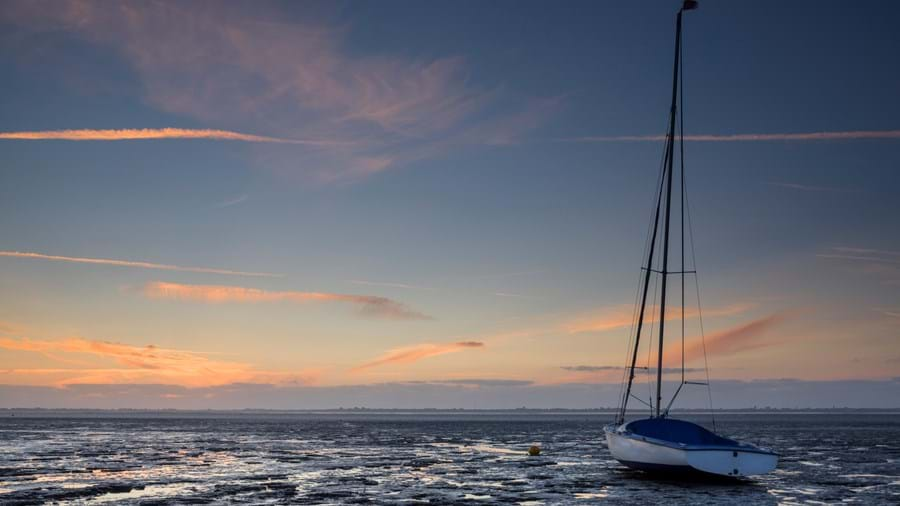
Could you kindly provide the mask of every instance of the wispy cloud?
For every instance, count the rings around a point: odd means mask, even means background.
[[[815,255],[820,258],[845,260],[871,262],[878,263],[896,263],[900,264],[900,260],[893,259],[874,256],[831,253],[821,253]]]
[[[565,331],[569,333],[602,332],[631,326],[635,315],[633,306],[623,304],[602,309],[566,322],[562,326]],[[703,312],[704,316],[726,316],[744,313],[754,306],[744,303],[740,303],[717,308],[709,308]],[[667,309],[666,320],[681,318],[681,307]],[[685,308],[685,318],[694,318],[698,316],[696,308]],[[659,309],[655,306],[648,306],[646,315],[658,315]]]
[[[790,314],[786,312],[779,312],[728,328],[705,337],[705,352],[709,355],[730,355],[739,352],[783,344],[780,340],[766,339],[769,332],[789,319]],[[685,361],[690,361],[704,357],[704,342],[698,338],[694,338],[685,347],[684,351]],[[674,344],[665,351],[665,363],[671,365],[680,361],[681,353],[680,344]]]
[[[405,283],[393,282],[369,281],[367,280],[353,279],[346,282],[357,285],[370,286],[377,286],[394,288],[413,289],[418,289],[431,290],[431,288],[408,284]]]
[[[616,366],[606,365],[602,366],[582,365],[576,366],[562,366],[559,368],[572,372],[599,372],[608,371],[621,370],[624,368],[621,366]]]
[[[515,277],[521,277],[538,275],[545,272],[542,270],[526,270],[522,271],[518,271],[494,273],[455,276],[444,278],[447,279],[451,279],[457,281],[462,280],[467,281],[488,280]]]
[[[3,321],[0,321],[0,334],[12,334],[24,331],[22,327],[18,325]]]
[[[530,299],[535,298],[534,296],[505,292],[495,292],[492,294],[499,297],[514,298],[521,298]]]
[[[0,132],[0,139],[17,140],[56,140],[79,141],[111,141],[134,140],[187,139],[216,140],[268,143],[296,144],[316,146],[332,146],[338,144],[336,141],[289,139],[255,135],[223,130],[202,129],[164,128],[151,129],[80,129],[8,132]]]
[[[534,382],[530,380],[497,379],[472,379],[469,378],[465,379],[458,379],[444,380],[439,383],[458,385],[481,387],[493,387],[516,386],[527,386],[533,384]]]
[[[57,255],[50,255],[32,252],[0,251],[0,257],[23,258],[89,264],[162,270],[204,273],[240,276],[275,277],[280,277],[284,275],[272,273],[239,271],[204,267],[189,267],[166,264],[161,264],[148,262],[97,258],[72,257]]]
[[[427,343],[413,346],[397,348],[389,351],[377,359],[362,364],[352,369],[355,373],[356,372],[388,364],[406,364],[416,362],[423,359],[472,349],[476,349],[484,347],[484,343],[476,341],[462,341],[451,343],[439,344]]]
[[[437,288],[407,283],[397,282],[375,281],[359,279],[351,279],[346,282],[353,284],[367,286],[377,286],[395,288],[425,290],[453,290],[445,287]],[[482,276],[466,276],[451,278],[454,281],[490,280],[490,279],[533,274],[538,271],[532,271],[528,272],[520,272]],[[529,295],[500,291],[490,292],[491,295],[500,297],[521,298],[537,298]]]
[[[242,203],[248,200],[249,196],[244,194],[237,197],[221,202],[220,202],[213,206],[215,208],[223,208],[228,207]]]
[[[900,308],[896,309],[892,308],[873,308],[873,310],[886,316],[900,323]]]
[[[494,345],[516,340],[539,338],[559,338],[561,334],[598,333],[627,328],[632,324],[633,306],[624,304],[619,304],[601,308],[595,311],[578,315],[561,315],[557,313],[548,314],[537,323],[525,327],[486,334],[476,334],[469,337]],[[746,312],[756,306],[750,303],[737,303],[723,306],[703,309],[703,317],[724,317],[738,315]],[[680,307],[667,311],[667,320],[681,318],[681,310]],[[698,317],[696,309],[686,308],[685,317],[689,319]],[[658,318],[658,306],[648,306],[647,312],[654,318]]]
[[[817,254],[816,257],[840,261],[846,261],[860,265],[860,270],[867,275],[876,277],[882,285],[900,286],[900,251],[895,251],[871,248],[853,247],[833,247],[828,249],[826,253]]]
[[[506,379],[463,378],[463,379],[429,380],[398,382],[403,384],[418,385],[418,384],[431,385],[456,385],[466,387],[473,387],[477,388],[488,387],[508,387],[529,386],[534,384],[534,381],[528,380]]]
[[[880,139],[900,139],[900,130],[885,130],[883,131],[850,131],[794,133],[709,135],[685,135],[684,140],[688,141],[711,142],[743,142],[766,141],[810,141],[833,140]],[[662,141],[667,138],[663,135],[648,135],[644,136],[590,136],[560,139],[565,142],[624,142]]]
[[[576,365],[572,366],[562,366],[559,368],[569,373],[546,382],[548,384],[588,383],[593,384],[617,381],[621,380],[626,369],[624,366],[602,365]],[[681,367],[663,367],[663,375],[677,374],[681,373]],[[636,372],[636,374],[642,374],[656,375],[656,370],[655,366],[650,368],[637,368],[641,370]],[[704,369],[690,367],[686,367],[684,373],[691,374],[704,371]]]
[[[582,316],[576,318],[568,322],[563,323],[563,329],[569,333],[600,332],[630,326],[633,320],[633,306],[621,304],[616,306],[610,307]]]
[[[324,183],[355,180],[421,159],[437,156],[460,144],[509,144],[538,126],[555,108],[545,104],[556,102],[501,93],[502,83],[473,86],[465,60],[452,55],[420,60],[386,54],[366,55],[346,50],[348,26],[330,23],[310,12],[287,18],[276,4],[219,4],[152,2],[101,5],[88,2],[35,2],[10,2],[0,13],[3,21],[38,30],[57,30],[75,33],[96,44],[114,48],[134,70],[146,102],[165,111],[195,118],[211,125],[231,125],[236,130],[279,132],[278,136],[252,140],[269,144],[265,153],[258,153],[259,162],[286,171],[299,171]],[[330,139],[336,143],[323,149],[280,152],[274,146],[287,146],[294,139]]]
[[[153,383],[182,385],[195,387],[228,384],[238,382],[262,382],[292,384],[312,384],[318,375],[312,371],[283,372],[261,371],[246,363],[210,358],[209,353],[163,348],[152,345],[140,346],[86,339],[76,337],[60,340],[35,340],[24,338],[0,338],[0,349],[40,353],[52,358],[57,357],[86,356],[113,363],[90,364],[84,367],[58,368],[19,368],[0,370],[0,377],[5,382],[24,381],[28,384],[50,384],[54,385],[89,384]],[[63,363],[80,363],[69,358],[62,358]]]
[[[256,303],[279,302],[307,303],[312,302],[335,302],[346,303],[356,306],[361,314],[368,316],[392,319],[415,320],[424,320],[432,318],[411,309],[403,304],[388,298],[378,296],[294,291],[272,291],[236,286],[210,285],[191,285],[166,282],[150,282],[143,287],[143,294],[150,298],[184,300],[211,303]]]
[[[572,372],[596,372],[617,371],[621,371],[626,368],[622,366],[614,366],[606,365],[602,366],[582,365],[576,366],[561,366],[561,369]],[[683,370],[679,367],[662,367],[663,374],[679,373]],[[688,373],[701,372],[705,369],[699,368],[691,368],[685,367],[684,372]],[[654,367],[649,369],[649,372],[655,374],[656,368]]]
[[[859,190],[854,189],[834,187],[810,185],[805,184],[782,182],[768,182],[765,184],[772,186],[800,191],[815,192],[853,193]]]
[[[869,255],[875,255],[883,257],[894,258],[900,259],[900,251],[894,251],[877,249],[854,247],[833,247],[832,249],[836,251],[847,253]]]
[[[826,250],[829,252],[816,254],[817,257],[824,258],[865,262],[887,264],[900,264],[900,252],[867,248],[851,247],[833,247]]]

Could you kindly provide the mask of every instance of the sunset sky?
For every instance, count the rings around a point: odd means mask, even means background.
[[[596,407],[616,404],[670,98],[673,27],[677,0],[645,2],[75,2],[1,2],[0,14],[0,407]],[[709,363],[716,405],[900,407],[900,29],[900,3],[879,1],[707,1],[685,17],[684,90],[687,174]],[[686,358],[689,376],[704,377],[696,303],[688,309]],[[684,406],[705,406],[705,391],[685,396]]]

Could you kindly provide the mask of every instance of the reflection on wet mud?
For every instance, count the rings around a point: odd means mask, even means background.
[[[0,422],[0,503],[28,504],[52,501],[80,503],[130,502],[137,503],[234,501],[252,503],[424,503],[501,502],[523,504],[581,503],[601,500],[612,504],[666,503],[675,504],[884,503],[900,500],[900,422],[888,415],[773,415],[725,418],[719,422],[727,434],[775,448],[784,456],[777,472],[753,481],[661,480],[623,468],[611,458],[602,439],[603,416],[571,414],[539,415],[406,414],[402,415],[330,414],[252,415],[216,415],[184,417],[171,413],[164,416],[3,418]],[[528,447],[540,442],[542,455],[528,457]]]

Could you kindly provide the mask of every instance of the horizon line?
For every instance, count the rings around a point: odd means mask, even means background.
[[[0,407],[0,411],[59,411],[104,412],[133,412],[156,413],[176,412],[189,413],[321,413],[344,412],[465,412],[477,413],[558,412],[615,413],[621,410],[616,407],[560,408],[530,408],[526,406],[514,408],[375,408],[355,407],[308,408],[133,408],[83,408],[63,407],[57,408],[35,407]],[[783,412],[787,414],[801,411],[805,412],[874,411],[890,414],[895,412],[900,413],[900,407],[799,407],[783,408],[767,406],[763,407],[754,406],[737,408],[680,408],[675,412],[706,413],[710,412],[729,413],[764,412]],[[636,414],[651,413],[648,409],[633,409],[628,411]]]

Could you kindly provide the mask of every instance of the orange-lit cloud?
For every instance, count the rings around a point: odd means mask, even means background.
[[[569,333],[600,332],[630,326],[633,320],[633,306],[621,304],[603,309],[583,316],[577,317],[572,320],[562,324],[563,329]]]
[[[620,372],[627,368],[623,366],[600,366],[581,365],[577,366],[562,366],[561,369],[572,372],[588,372],[593,373],[611,371],[616,371]],[[673,367],[663,367],[663,374],[681,373],[682,369]],[[703,369],[693,368],[685,368],[685,372],[696,372],[703,371]],[[655,374],[657,368],[648,368],[651,373]]]
[[[720,355],[729,355],[749,350],[778,345],[782,342],[766,338],[769,331],[789,318],[789,313],[781,312],[760,318],[708,335],[705,340],[706,352],[709,356]],[[621,380],[625,370],[623,366],[605,365],[598,366],[590,365],[561,366],[566,373],[549,381],[548,384],[583,383],[602,383]],[[681,374],[681,347],[680,340],[667,346],[664,352],[664,361],[663,374]],[[704,354],[703,341],[698,337],[687,341],[685,348],[685,362],[689,363],[694,360],[702,358]],[[720,314],[734,314],[739,306],[729,306],[720,310]],[[705,369],[694,367],[686,367],[685,373],[699,373]],[[656,367],[642,369],[639,374],[656,374]],[[654,348],[652,358],[654,365],[656,357]]]
[[[577,334],[608,331],[626,328],[632,324],[633,306],[621,304],[599,309],[599,310],[573,317],[554,318],[550,321],[538,323],[528,327],[485,334],[474,334],[470,337],[496,346],[513,340],[542,337],[558,337],[562,334]],[[704,317],[730,316],[740,314],[752,309],[754,305],[750,303],[737,303],[716,308],[707,308],[702,313]],[[671,307],[667,314],[667,321],[681,318],[681,307]],[[648,306],[646,318],[648,323],[651,318],[658,319],[658,306]],[[685,319],[697,318],[698,314],[697,309],[685,308]]]
[[[769,331],[785,322],[790,317],[789,313],[779,312],[705,336],[705,350],[707,355],[729,355],[739,352],[781,344],[781,342],[765,338]],[[686,363],[704,356],[704,343],[699,338],[695,338],[685,345],[684,355]],[[681,352],[681,344],[671,344],[664,353],[665,363],[668,367],[680,362]]]
[[[368,316],[395,319],[422,320],[431,318],[409,308],[403,304],[388,298],[376,296],[294,291],[271,291],[235,286],[209,285],[189,285],[166,282],[151,282],[144,286],[143,293],[147,297],[217,303],[235,302],[246,303],[271,302],[293,302],[297,303],[316,302],[341,302],[355,305],[361,313]]]
[[[851,131],[763,134],[702,135],[685,135],[684,140],[693,141],[716,142],[767,141],[805,141],[830,140],[879,139],[900,139],[900,130],[887,130],[883,131]],[[647,136],[589,136],[567,139],[563,140],[571,142],[606,142],[629,141],[662,141],[667,138],[663,135],[651,135]]]
[[[270,273],[238,271],[203,267],[187,267],[165,264],[161,264],[139,261],[134,261],[94,258],[73,257],[54,255],[49,255],[31,252],[5,251],[0,251],[0,257],[6,257],[36,259],[55,261],[128,267],[163,270],[192,272],[244,276],[279,277],[283,275]]]
[[[633,324],[634,314],[634,308],[629,305],[618,305],[584,316],[579,317],[563,324],[563,329],[569,333],[599,332],[628,327]],[[726,316],[738,314],[745,312],[754,306],[742,303],[718,308],[711,308],[703,312],[703,316]],[[666,321],[681,318],[681,307],[676,307],[667,308]],[[646,308],[645,323],[651,318],[658,319],[659,307],[650,305]],[[697,308],[685,308],[684,318],[696,318],[698,314]]]
[[[478,348],[484,347],[484,343],[476,341],[463,341],[454,343],[438,344],[429,343],[406,347],[397,348],[389,351],[380,357],[372,361],[365,363],[353,368],[353,371],[359,371],[388,364],[403,364],[415,362],[426,358]]]
[[[149,383],[172,384],[195,387],[227,384],[239,382],[259,382],[285,384],[313,384],[317,377],[316,371],[283,372],[258,370],[249,364],[234,361],[211,359],[208,353],[162,348],[151,345],[141,347],[119,343],[91,340],[76,337],[60,340],[36,340],[20,338],[0,338],[0,348],[8,350],[41,353],[57,361],[56,355],[67,357],[59,361],[67,363],[79,363],[73,357],[88,357],[105,363],[87,364],[83,367],[61,368],[19,368],[0,370],[0,377],[6,383],[26,380],[27,384],[50,384],[55,385],[90,384]]]
[[[339,143],[333,141],[288,139],[255,135],[223,130],[202,129],[164,128],[146,129],[78,129],[35,131],[0,132],[0,139],[19,140],[57,140],[80,141],[110,141],[133,140],[186,139],[220,140],[265,143],[276,143],[310,145],[334,145]]]

